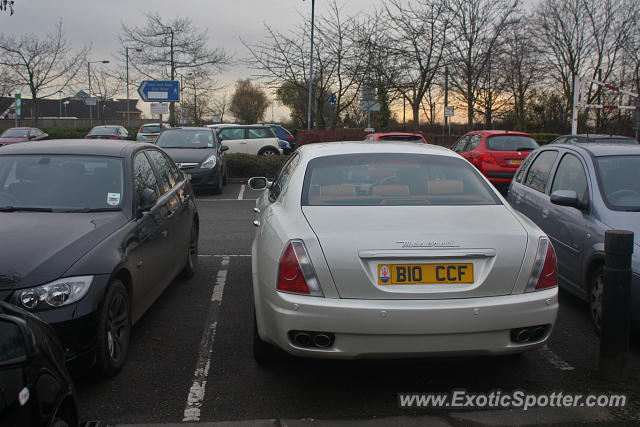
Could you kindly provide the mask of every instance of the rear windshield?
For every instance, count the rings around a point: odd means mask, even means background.
[[[142,133],[159,133],[160,131],[160,126],[158,125],[144,125],[142,128]]]
[[[0,207],[51,209],[52,211],[83,210],[113,210],[120,209],[123,196],[123,174],[122,159],[109,157],[65,155],[10,155],[0,157]]]
[[[424,143],[424,141],[421,137],[413,135],[384,135],[386,136],[382,136],[378,139],[381,141],[400,141],[405,142]]]
[[[598,157],[596,161],[597,167],[598,179],[600,183],[600,191],[606,203],[610,209],[621,211],[640,211],[640,156],[636,155],[628,156],[614,156]]]
[[[0,137],[11,138],[26,138],[27,136],[28,131],[25,129],[7,129]]]
[[[367,206],[382,205],[491,205],[500,204],[499,199],[473,167],[461,159],[435,155],[374,153],[327,156],[314,159],[307,166],[301,204],[328,206],[363,205]]]
[[[489,137],[486,142],[487,149],[495,151],[531,151],[538,147],[538,145],[534,139],[526,136],[508,135],[500,135],[498,136]]]
[[[112,127],[98,127],[100,128],[95,128],[91,130],[90,135],[111,135],[118,134],[118,128]]]

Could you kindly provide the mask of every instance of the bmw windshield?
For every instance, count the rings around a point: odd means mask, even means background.
[[[598,157],[596,161],[597,165],[601,194],[609,208],[619,211],[640,211],[640,156],[636,155],[630,155],[628,156],[612,156]]]
[[[80,212],[120,210],[123,196],[123,173],[122,160],[118,158],[93,156],[57,155],[9,155],[0,157],[0,211],[7,212],[15,211]]]

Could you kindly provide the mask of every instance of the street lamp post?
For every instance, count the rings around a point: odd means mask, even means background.
[[[99,61],[88,61],[87,63],[88,79],[88,87],[89,92],[88,94],[90,98],[91,96],[91,76],[90,65],[93,63],[102,63],[106,64],[109,63],[109,60],[103,60]],[[89,104],[90,116],[90,123],[91,127],[93,125],[92,118],[92,106],[93,105]]]
[[[308,130],[312,129],[311,128],[312,112],[312,93],[313,71],[313,56],[314,34],[314,18],[315,0],[312,0],[311,30],[311,38],[310,42],[311,46],[310,51],[310,62],[309,77],[308,100]]]
[[[130,118],[129,85],[129,49],[133,49],[132,48],[125,46],[126,66],[126,95],[127,101],[126,99],[127,109],[127,127],[131,126],[130,125]],[[142,52],[142,49],[138,48],[134,48],[136,52]]]

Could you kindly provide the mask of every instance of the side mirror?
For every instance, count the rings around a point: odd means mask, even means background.
[[[156,204],[157,200],[157,196],[154,190],[150,188],[146,188],[143,192],[138,208],[139,212],[143,212],[148,211]]]
[[[227,145],[221,145],[220,150],[220,152],[224,152],[230,149],[229,148]]]
[[[267,188],[271,183],[264,177],[254,177],[250,179],[249,179],[248,183],[249,187],[253,190],[259,190]]]
[[[556,190],[551,194],[550,199],[551,203],[561,206],[567,206],[576,208],[580,210],[584,209],[583,203],[580,202],[576,192],[572,190]]]
[[[34,350],[33,344],[34,342],[33,335],[28,327],[27,323],[22,319],[12,316],[0,315],[0,367],[24,363],[32,354]]]

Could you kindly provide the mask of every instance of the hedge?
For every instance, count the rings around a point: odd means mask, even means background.
[[[231,154],[227,154],[228,170],[229,177],[236,178],[265,177],[270,178],[274,178],[279,169],[289,156],[284,155],[270,156],[263,156],[235,153]]]

